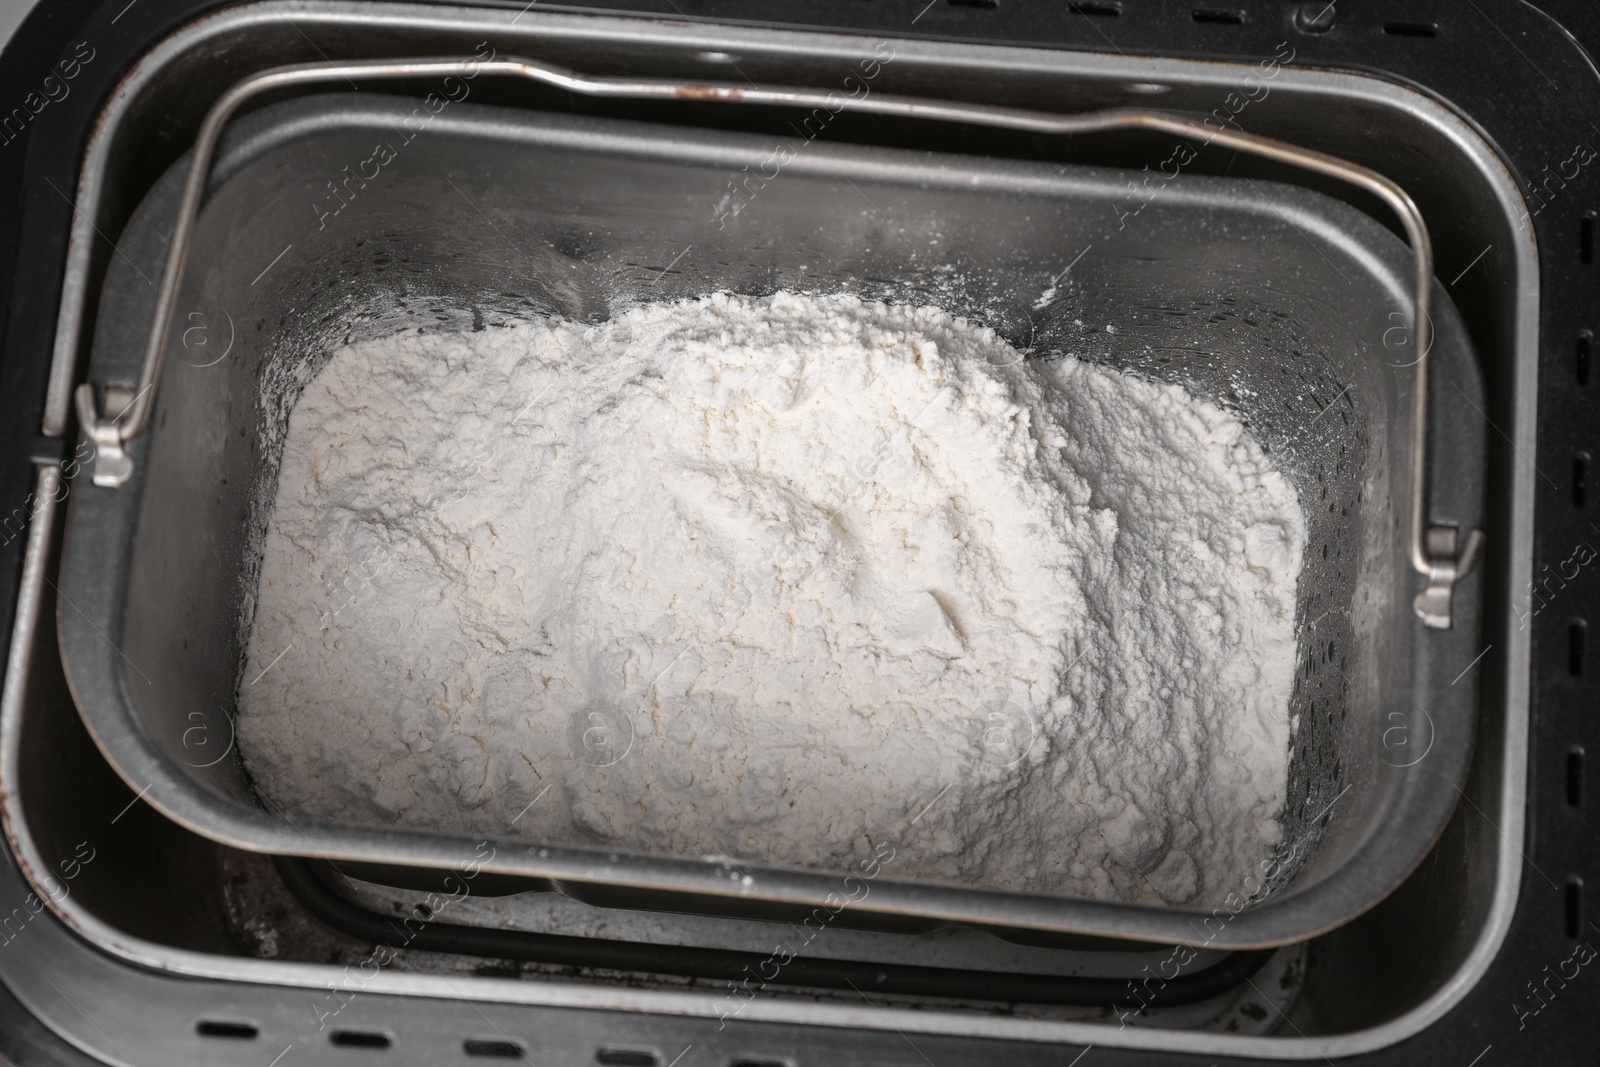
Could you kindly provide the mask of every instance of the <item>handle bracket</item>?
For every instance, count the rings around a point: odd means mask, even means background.
[[[125,446],[126,438],[119,421],[132,405],[134,393],[125,386],[111,385],[106,387],[106,402],[103,416],[96,411],[93,383],[83,382],[77,388],[74,394],[79,420],[94,447],[91,463],[93,482],[98,486],[113,488],[123,485],[132,476],[133,464]]]
[[[1476,567],[1484,541],[1483,533],[1475,528],[1467,533],[1458,555],[1457,551],[1458,531],[1456,526],[1437,525],[1429,527],[1427,536],[1430,564],[1424,587],[1414,599],[1414,610],[1428,627],[1448,630],[1451,625],[1453,589],[1456,582],[1466,577]]]

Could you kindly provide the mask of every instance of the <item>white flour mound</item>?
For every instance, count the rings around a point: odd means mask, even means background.
[[[304,392],[290,418],[241,692],[240,746],[258,787],[289,814],[834,870],[870,859],[876,841],[896,843],[895,875],[1113,900],[1213,904],[1277,845],[1287,784],[1294,603],[1305,525],[1292,489],[1235,417],[1186,393],[1080,362],[1029,363],[1001,339],[938,310],[783,294],[644,306],[598,328],[552,322],[453,335],[412,333],[339,350]]]

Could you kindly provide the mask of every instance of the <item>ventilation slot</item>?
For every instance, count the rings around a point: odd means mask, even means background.
[[[514,1042],[503,1040],[489,1040],[469,1039],[463,1042],[463,1050],[467,1056],[474,1057],[514,1059],[522,1058],[524,1053],[523,1047]]]
[[[648,1050],[603,1048],[596,1053],[596,1061],[604,1067],[660,1067],[661,1059],[656,1053]]]
[[[1580,237],[1579,250],[1581,262],[1587,265],[1593,263],[1594,241],[1594,216],[1592,212],[1582,216],[1580,220]]]
[[[1575,348],[1574,371],[1576,383],[1580,386],[1585,386],[1589,383],[1590,367],[1590,358],[1593,339],[1592,333],[1586,329],[1579,333]]]
[[[1437,35],[1437,25],[1432,23],[1408,22],[1385,22],[1384,31],[1387,35],[1423,38],[1431,38]]]
[[[1197,9],[1192,12],[1192,18],[1195,23],[1226,25],[1242,25],[1245,20],[1245,12],[1238,10],[1216,9]]]
[[[1580,747],[1574,747],[1568,752],[1566,771],[1566,797],[1569,805],[1576,807],[1582,804],[1583,794],[1584,750]]]
[[[1096,17],[1119,17],[1121,13],[1121,4],[1110,0],[1075,0],[1067,5],[1069,12],[1076,15]]]
[[[1590,464],[1590,454],[1584,451],[1575,454],[1573,465],[1573,479],[1572,494],[1574,506],[1580,508],[1585,507],[1587,499],[1587,482]]]
[[[1583,922],[1583,883],[1579,877],[1570,877],[1567,883],[1565,893],[1565,929],[1568,937],[1575,940],[1581,935]]]
[[[246,1023],[210,1020],[201,1020],[196,1025],[196,1031],[200,1036],[207,1037],[252,1040],[258,1036],[259,1030],[255,1025]]]
[[[388,1049],[392,1043],[391,1037],[384,1033],[362,1031],[341,1030],[332,1032],[330,1039],[331,1044],[340,1047],[375,1049]]]
[[[793,1067],[787,1060],[769,1060],[742,1058],[732,1062],[729,1067]]]
[[[1569,629],[1569,671],[1573,677],[1582,676],[1584,669],[1587,622],[1582,619],[1574,619],[1571,623]]]
[[[994,9],[1000,7],[1000,0],[948,0],[948,3],[952,6],[972,7],[990,9]]]

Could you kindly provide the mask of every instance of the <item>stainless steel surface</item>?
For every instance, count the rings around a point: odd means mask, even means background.
[[[1286,69],[1251,120],[1253,127],[1293,138],[1320,127],[1330,147],[1381,167],[1400,145],[1439,165],[1405,176],[1424,211],[1459,222],[1443,233],[1445,270],[1464,265],[1491,240],[1507,254],[1485,261],[1494,297],[1468,306],[1507,441],[1491,440],[1504,479],[1485,579],[1490,608],[1487,653],[1459,684],[1483,677],[1480,740],[1463,804],[1437,851],[1443,853],[1364,919],[1316,941],[1325,958],[1354,946],[1377,954],[1359,969],[1324,967],[1290,1014],[1300,1035],[1264,1038],[1126,1030],[1085,1024],[1046,1024],[938,1010],[887,1010],[760,1000],[743,1017],[813,1027],[804,1049],[815,1057],[834,1049],[891,1060],[906,1051],[897,1027],[942,1062],[961,1062],[958,1048],[939,1044],[939,1034],[1318,1061],[1384,1047],[1418,1033],[1448,1011],[1484,972],[1506,933],[1520,882],[1527,729],[1528,642],[1506,611],[1507,591],[1528,581],[1533,470],[1514,453],[1532,453],[1538,285],[1531,238],[1513,223],[1526,208],[1497,159],[1471,128],[1428,97],[1362,75]],[[832,35],[561,16],[532,11],[513,26],[514,13],[287,1],[229,9],[164,41],[134,70],[86,148],[45,429],[65,427],[72,381],[81,375],[77,322],[105,264],[95,251],[93,227],[120,232],[132,202],[125,188],[176,155],[145,132],[153,113],[193,128],[201,118],[194,97],[210,100],[247,69],[316,58],[306,34],[331,57],[473,48],[488,33],[508,48],[575,65],[677,75],[720,68],[728,56],[757,78],[821,83],[870,54],[870,42]],[[50,905],[87,940],[52,922],[38,921],[0,955],[0,970],[33,1010],[80,1046],[105,1056],[177,1063],[264,1062],[293,1042],[297,1053],[328,1043],[300,999],[341,980],[340,968],[244,959],[177,945],[145,923],[93,907],[77,892]],[[793,1039],[736,1027],[733,1040],[717,1032],[715,997],[660,991],[586,989],[579,985],[379,973],[364,988],[351,1022],[383,1029],[397,1038],[389,1059],[441,1064],[461,1055],[457,1035],[489,1022],[517,1039],[534,1032],[530,1048],[570,1039],[669,1048],[667,1059],[694,1042],[682,1067],[793,1045]],[[1058,107],[1081,101],[1115,104],[1133,62],[1142,76],[1199,112],[1230,89],[1244,71],[1231,65],[896,41],[896,64],[882,84],[910,91]],[[44,682],[53,672],[54,640],[39,611],[53,596],[48,550],[32,541],[0,718],[0,803],[14,846],[33,871],[46,865],[26,818],[43,814],[18,787],[20,731],[27,717],[76,718]],[[195,1040],[194,1019],[232,1017],[259,1021],[259,1043]],[[149,895],[147,909],[185,904],[171,891]],[[28,888],[8,867],[0,876],[16,896]],[[1026,1063],[1030,1046],[1007,1045],[1005,1054]],[[1434,877],[1441,861],[1462,877]]]
[[[1471,731],[1439,732],[1424,764],[1398,767],[1382,745],[1384,716],[1407,713],[1418,688],[1439,721],[1469,721],[1472,693],[1446,685],[1474,644],[1475,607],[1462,605],[1460,632],[1416,628],[1406,604],[1410,359],[1386,362],[1380,338],[1411,305],[1405,248],[1365,215],[1308,189],[1190,175],[1146,207],[1137,228],[1116,217],[1127,172],[810,143],[746,211],[714,228],[706,219],[732,172],[760,166],[769,143],[747,135],[453,103],[327,222],[305,207],[340,161],[361,158],[416,105],[393,97],[336,93],[267,106],[230,125],[193,244],[183,305],[234,322],[228,360],[170,359],[155,396],[158,425],[133,440],[137,472],[122,489],[83,484],[70,502],[60,617],[69,676],[90,728],[117,768],[179,822],[241,848],[377,862],[456,866],[476,841],[398,826],[374,813],[323,824],[294,820],[254,795],[232,742],[232,718],[281,442],[297,392],[339,343],[417,327],[546,316],[599,322],[640,301],[789,288],[848,292],[896,302],[934,303],[1000,327],[1037,358],[1076,354],[1189,387],[1240,410],[1306,503],[1308,547],[1295,620],[1304,633],[1290,712],[1296,724],[1283,841],[1270,876],[1242,871],[1235,889],[1253,905],[1212,930],[1205,911],[1089,901],[888,877],[852,910],[902,924],[910,917],[1012,928],[1012,937],[1084,934],[1253,948],[1297,940],[1354,918],[1393,888],[1426,852],[1453,810],[1471,746]],[[494,840],[492,869],[555,881],[577,898],[636,906],[690,906],[746,915],[796,915],[823,902],[845,872],[767,868],[713,838],[714,860],[633,854],[574,829],[553,841]],[[149,362],[138,340],[158,314],[147,285],[186,197],[182,163],[157,184],[124,232],[102,296],[94,375],[105,382],[132,381]],[[1485,427],[1471,417],[1481,395],[1470,347],[1452,304],[1437,300],[1433,374],[1442,393],[1432,425],[1439,515],[1466,529],[1480,521]],[[667,789],[645,756],[592,769],[601,788]],[[1060,299],[1037,306],[1068,251],[1091,246]],[[923,827],[872,827],[898,849],[918,848]],[[924,804],[953,783],[913,779]],[[854,193],[898,223],[839,204]]]
[[[1137,129],[1165,132],[1302,167],[1355,185],[1378,197],[1399,219],[1413,250],[1415,276],[1410,336],[1413,359],[1407,532],[1412,567],[1428,581],[1413,603],[1415,612],[1430,627],[1449,628],[1451,595],[1455,582],[1469,573],[1483,535],[1470,529],[1458,554],[1455,527],[1430,527],[1427,522],[1427,437],[1433,258],[1426,226],[1413,201],[1398,184],[1374,171],[1316,151],[1227,128],[1212,131],[1192,120],[1147,109],[1120,108],[1068,116],[881,94],[853,99],[817,89],[710,82],[593,77],[519,57],[487,60],[476,56],[369,60],[294,65],[262,71],[242,80],[211,107],[195,142],[156,298],[156,308],[132,404],[97,413],[93,384],[85,381],[76,391],[80,422],[95,443],[94,483],[104,487],[121,486],[132,473],[124,445],[146,426],[168,344],[194,225],[209,178],[215,147],[225,124],[246,101],[278,89],[370,79],[387,80],[432,75],[462,79],[498,74],[530,79],[589,96],[630,99],[703,100],[858,112],[914,120],[938,120],[1056,135]]]

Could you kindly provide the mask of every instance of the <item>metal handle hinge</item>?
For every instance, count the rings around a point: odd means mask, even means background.
[[[1470,530],[1457,554],[1458,529],[1454,526],[1433,525],[1428,528],[1426,541],[1429,557],[1429,566],[1424,587],[1414,600],[1414,610],[1429,628],[1449,629],[1451,625],[1453,587],[1457,581],[1466,577],[1476,565],[1484,542],[1484,535],[1477,529]]]
[[[106,387],[105,410],[103,415],[96,410],[93,384],[86,382],[79,385],[74,395],[80,422],[94,446],[92,465],[94,485],[105,487],[118,487],[128,480],[133,470],[132,461],[126,450],[120,420],[130,407],[135,395],[133,390],[125,386],[111,385]]]

